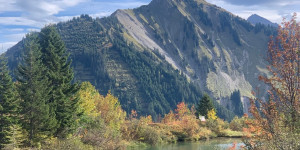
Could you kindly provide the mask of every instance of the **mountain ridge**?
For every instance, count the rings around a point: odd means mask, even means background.
[[[277,23],[274,23],[265,18],[262,17],[256,14],[253,14],[247,18],[247,22],[248,21],[253,24],[255,25],[256,24],[260,23],[267,26],[269,25],[273,27],[276,27],[277,29],[278,25]]]
[[[110,90],[119,98],[123,108],[129,113],[133,108],[143,115],[149,114],[157,118],[175,108],[179,102],[184,101],[191,105],[195,104],[199,101],[202,92],[206,92],[213,97],[218,108],[218,115],[228,119],[233,117],[233,113],[224,108],[230,104],[229,98],[233,91],[240,90],[243,98],[245,112],[247,112],[247,99],[251,97],[251,92],[258,84],[256,76],[261,73],[265,63],[263,59],[264,52],[267,48],[268,36],[267,27],[255,27],[246,21],[231,14],[219,7],[200,0],[168,0],[164,1],[154,0],[149,4],[135,9],[118,10],[109,17],[93,19],[85,14],[66,22],[62,22],[55,25],[64,41],[73,61],[72,65],[75,71],[75,78],[80,81],[91,81],[103,95]],[[7,52],[10,68],[16,67],[22,48],[22,41]]]
[[[139,9],[147,9],[147,7],[151,7],[150,8],[154,6],[157,12],[160,12],[157,14],[167,14],[169,13],[173,15],[178,16],[178,13],[182,15],[181,19],[180,23],[185,21],[189,23],[192,23],[192,25],[195,25],[194,30],[198,30],[199,32],[196,31],[197,35],[197,38],[201,39],[202,38],[200,34],[204,34],[206,26],[212,24],[210,20],[206,18],[218,18],[216,17],[212,17],[212,12],[210,17],[208,17],[208,14],[204,11],[208,10],[209,11],[222,10],[218,7],[214,7],[213,5],[205,5],[204,1],[199,2],[190,0],[191,1],[174,1],[168,0],[170,1],[159,2],[161,1],[154,1],[149,4],[149,6],[145,6]],[[194,10],[192,9],[187,9],[183,8],[186,6],[190,6],[195,8],[200,7],[203,9],[199,9],[201,14],[203,14],[203,16],[198,22],[191,11],[189,12],[186,10]],[[207,47],[209,47],[204,44],[209,45],[207,44],[213,45],[213,43],[211,42],[204,42],[198,45],[204,45],[205,47],[199,47],[203,50],[202,52],[206,55],[208,59],[212,59],[213,52],[209,51],[212,49],[208,48]],[[151,17],[147,17],[148,21],[146,20],[145,15],[141,14],[139,14],[133,17],[140,18],[140,24],[145,23],[147,23]],[[233,34],[233,38],[239,46],[240,43],[239,38],[236,33],[231,27],[230,30],[232,30]],[[124,27],[130,32],[130,27],[127,27],[127,22],[123,22],[122,17],[118,17],[119,20]],[[160,45],[159,49],[164,46],[168,44],[169,43],[165,42],[170,40],[162,38],[163,44]],[[164,28],[166,29],[171,28],[170,31],[175,26],[176,22],[172,22],[172,26],[166,27]],[[159,25],[155,30],[153,34],[157,34],[156,31],[165,32],[164,30],[160,31]],[[176,45],[172,48],[177,49],[183,49],[186,47],[181,47],[177,45]],[[230,17],[234,17],[234,15],[230,14],[227,16],[223,16],[221,17],[226,17],[230,19]],[[127,13],[128,16],[133,16],[132,13]],[[166,15],[168,16],[164,16],[164,18],[170,18],[171,16]],[[150,24],[150,27],[155,28],[155,23],[151,26]],[[209,29],[212,31],[217,30],[215,26],[214,29]],[[135,39],[138,40],[143,38],[143,36],[142,36],[138,38]],[[228,63],[232,60],[226,59],[228,60],[224,60]],[[174,6],[178,7],[176,9],[172,9],[173,5]],[[145,43],[144,41],[140,41],[139,44],[141,44]],[[189,47],[185,49],[193,49],[193,47]],[[197,23],[202,23],[205,25],[200,25]],[[207,41],[212,40],[207,37]],[[177,57],[178,58],[173,58],[176,60],[181,59]],[[137,11],[141,11],[135,9],[137,13],[140,13]],[[226,55],[230,55],[228,53],[224,52]],[[171,51],[167,53],[171,55]],[[230,69],[231,65],[228,65],[229,69]],[[160,18],[156,16],[155,16],[154,18]],[[149,45],[143,44],[147,47]],[[219,50],[213,49],[217,52]],[[132,19],[124,19],[127,20],[127,21]],[[167,24],[165,23],[158,23],[161,24]],[[189,5],[185,4],[189,2]],[[182,31],[184,29],[178,29]],[[176,35],[179,37],[182,35]],[[172,37],[177,37],[175,36],[169,36]],[[145,10],[149,12],[148,14],[150,13],[148,10]],[[218,55],[218,52],[215,54]],[[137,28],[133,28],[131,29],[135,29]],[[227,24],[223,25],[224,26]],[[182,24],[181,27],[183,26]],[[203,35],[206,36],[208,35]],[[210,35],[213,36],[215,35]],[[175,67],[178,68],[180,67]]]

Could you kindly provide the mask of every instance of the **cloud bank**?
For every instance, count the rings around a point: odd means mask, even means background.
[[[152,0],[0,0],[0,51],[5,51],[6,49],[22,39],[23,35],[33,30],[38,30],[47,24],[70,20],[74,17],[83,14],[88,14],[94,18],[108,16],[116,10],[121,9],[133,8],[148,4]],[[300,0],[206,0],[207,2],[212,3],[225,9],[245,19],[246,19],[253,14],[257,14],[273,22],[279,23],[282,21],[282,17],[290,17],[294,11],[300,15]],[[297,18],[300,22],[300,17]]]
[[[25,34],[29,32],[38,30],[48,24],[52,23],[56,23],[62,21],[66,21],[78,16],[82,14],[88,14],[94,18],[99,17],[99,18],[110,15],[112,13],[117,9],[122,9],[138,7],[138,6],[148,4],[151,0],[0,0],[1,5],[0,6],[0,53],[7,50],[7,49],[15,44],[23,38]]]
[[[294,12],[299,12],[300,4],[300,0],[207,0],[207,2],[209,2],[219,6],[243,18],[247,19],[250,15],[255,14],[257,14],[273,22],[277,23],[281,23],[283,17],[287,17],[287,18],[291,17]]]

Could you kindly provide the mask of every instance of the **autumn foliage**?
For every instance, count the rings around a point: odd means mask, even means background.
[[[249,128],[245,129],[246,133],[246,145],[248,149],[300,149],[300,93],[300,59],[299,55],[300,43],[300,24],[296,22],[296,15],[295,13],[290,21],[284,20],[282,24],[278,29],[278,35],[275,37],[271,37],[268,48],[268,61],[270,65],[267,68],[271,75],[267,76],[259,76],[259,79],[266,83],[270,88],[268,92],[269,96],[267,100],[262,100],[256,99],[251,101],[251,106],[250,111],[254,119],[247,122]],[[258,103],[260,107],[256,107]]]
[[[88,82],[83,82],[80,90],[78,93],[80,108],[79,106],[82,116],[79,120],[81,126],[78,129],[78,133],[80,136],[82,141],[87,144],[101,148],[106,149],[114,149],[119,148],[121,140],[121,128],[124,124],[126,115],[125,111],[122,109],[120,104],[117,98],[113,96],[110,92],[105,96],[100,95],[93,85]]]
[[[162,121],[162,123],[169,127],[170,131],[177,137],[182,140],[196,140],[208,138],[214,134],[205,126],[205,123],[201,123],[201,121],[194,115],[196,111],[193,105],[190,110],[185,103],[183,102],[182,102],[178,104],[176,110],[175,108],[175,112],[171,111],[167,114],[165,116]],[[212,115],[214,115],[213,112]]]
[[[183,102],[178,103],[177,108],[171,111],[162,118],[161,122],[154,122],[151,116],[139,116],[137,111],[133,110],[128,114],[126,120],[126,114],[122,109],[118,99],[109,92],[106,96],[102,96],[90,82],[83,82],[78,93],[81,117],[79,119],[78,135],[83,143],[95,147],[105,149],[122,149],[126,144],[124,143],[136,143],[140,142],[155,145],[163,143],[169,143],[178,141],[207,139],[211,137],[229,135],[225,132],[230,131],[227,121],[225,122],[217,117],[215,109],[208,110],[208,115],[207,122],[202,122],[195,117],[196,111],[194,106],[189,108],[187,104]]]
[[[208,111],[207,115],[208,119],[216,120],[217,118],[215,109],[212,109]]]

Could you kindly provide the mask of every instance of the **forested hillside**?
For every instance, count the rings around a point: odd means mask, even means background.
[[[75,74],[75,81],[90,81],[104,96],[109,91],[119,98],[122,108],[128,112],[135,110],[142,115],[151,115],[155,118],[162,116],[175,108],[179,102],[185,102],[190,106],[198,103],[204,91],[213,97],[219,115],[228,120],[233,118],[234,114],[225,108],[229,103],[230,97],[234,91],[240,90],[241,97],[251,97],[251,90],[258,85],[256,76],[262,72],[264,64],[263,56],[267,47],[268,36],[272,34],[273,29],[269,29],[265,26],[257,27],[238,17],[218,7],[199,0],[188,0],[180,1],[168,0],[162,1],[154,0],[148,5],[132,10],[119,10],[109,17],[93,19],[87,15],[82,15],[66,22],[62,22],[55,25],[64,42],[71,59]],[[9,60],[9,66],[12,70],[16,67],[19,60],[24,43],[22,40],[5,54]],[[243,105],[247,104],[242,99]]]
[[[22,41],[7,53],[12,68],[16,68],[13,73],[9,70],[6,57],[0,55],[0,149],[8,150],[15,149],[29,149],[62,150],[75,149],[82,150],[105,149],[144,149],[155,146],[172,143],[171,148],[178,147],[175,143],[179,141],[198,141],[213,138],[242,138],[243,145],[238,148],[247,149],[299,149],[300,116],[299,93],[299,53],[300,27],[296,20],[296,13],[291,20],[283,22],[284,27],[278,28],[278,35],[268,42],[268,61],[270,65],[266,69],[273,74],[259,75],[259,79],[270,87],[268,100],[262,100],[256,97],[250,100],[250,118],[244,111],[242,92],[238,90],[233,91],[226,103],[225,107],[221,105],[218,100],[213,99],[195,84],[187,74],[173,61],[171,56],[162,55],[166,51],[142,48],[137,43],[129,42],[123,36],[127,34],[113,18],[100,19],[97,27],[97,22],[88,16],[84,15],[69,22],[56,25],[49,25],[41,29],[41,32],[29,32]],[[97,29],[101,33],[105,32],[105,36],[93,36],[94,42],[102,41],[95,50],[87,51],[83,44],[69,46],[75,49],[69,54],[59,33],[65,37],[66,44],[84,41],[79,35],[91,36],[83,32],[61,32],[68,29],[68,24],[76,22],[92,29]],[[89,82],[77,82],[83,80],[89,80],[97,83],[100,90],[108,94],[103,95]],[[94,60],[81,57],[92,52],[98,57]],[[228,149],[236,149],[238,145],[234,142]],[[212,145],[212,149],[219,149],[222,144]],[[74,79],[73,65],[77,73],[77,79]],[[137,91],[141,99],[129,99],[136,96]],[[90,68],[97,63],[103,67]],[[115,94],[122,98],[122,106]],[[133,109],[126,112],[122,107]],[[70,29],[82,30],[79,26]],[[132,88],[128,89],[126,85],[132,84]],[[92,80],[100,76],[102,80]],[[68,33],[72,33],[73,40]],[[88,27],[87,23],[94,24]],[[106,86],[108,92],[102,87]],[[180,99],[183,101],[177,101],[173,99]],[[72,57],[77,60],[72,62]],[[101,61],[97,61],[100,57]],[[138,112],[133,108],[137,108]]]

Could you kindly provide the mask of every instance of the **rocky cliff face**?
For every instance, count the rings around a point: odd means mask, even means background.
[[[129,33],[127,39],[135,44],[153,51],[157,51],[166,57],[165,58],[174,68],[179,70],[185,74],[191,81],[195,82],[203,89],[208,92],[216,98],[228,97],[234,90],[240,90],[243,96],[251,97],[251,90],[257,86],[257,76],[260,72],[259,68],[263,68],[265,63],[263,58],[267,49],[268,35],[260,32],[256,34],[252,25],[246,21],[230,13],[219,7],[208,3],[202,0],[153,0],[148,6],[144,6],[133,10],[119,10],[113,14],[124,27],[124,32]]]
[[[153,0],[150,4],[136,9],[118,10],[109,17],[93,19],[87,15],[83,15],[72,20],[55,25],[66,44],[67,49],[71,53],[76,79],[82,81],[89,81],[97,87],[101,93],[105,94],[109,90],[120,99],[123,108],[127,111],[135,110],[144,115],[149,114],[155,117],[168,113],[170,109],[174,109],[179,102],[184,101],[191,105],[197,103],[201,96],[201,92],[207,92],[219,102],[218,107],[218,113],[227,119],[234,115],[219,104],[226,105],[231,93],[236,90],[240,90],[245,106],[247,98],[252,97],[251,90],[260,85],[257,79],[258,74],[263,73],[265,64],[264,58],[270,33],[265,26],[257,28],[246,21],[217,6],[208,3],[203,0]],[[7,52],[10,67],[15,68],[22,50],[22,41]]]

